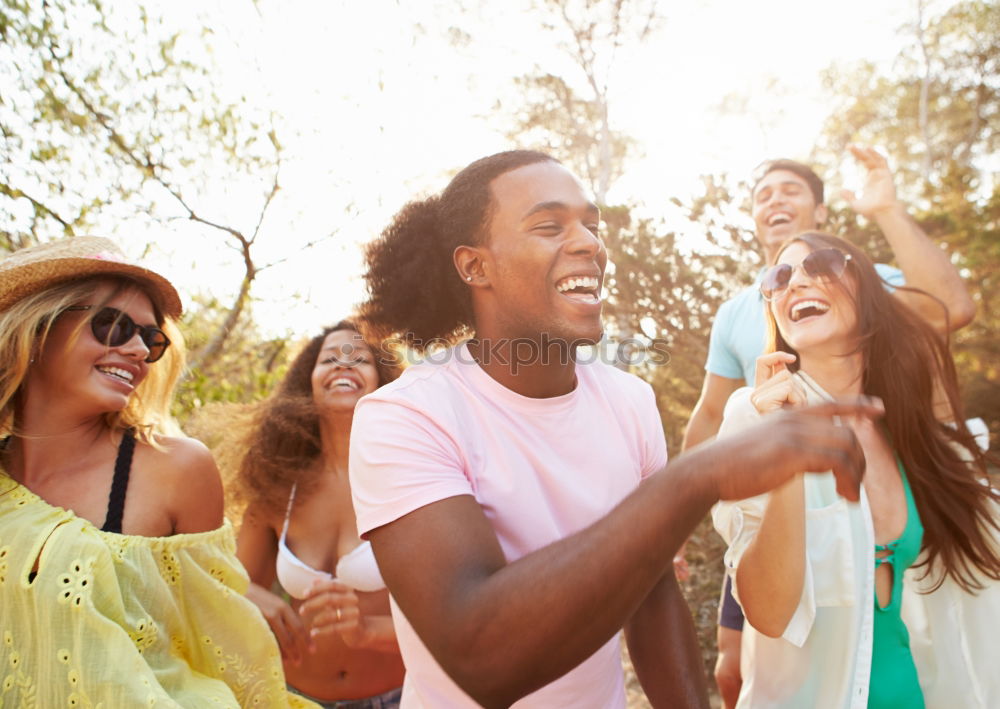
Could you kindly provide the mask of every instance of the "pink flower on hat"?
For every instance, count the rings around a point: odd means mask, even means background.
[[[111,251],[102,251],[88,257],[100,260],[111,261],[122,263],[128,263],[124,257],[120,254],[115,253]]]

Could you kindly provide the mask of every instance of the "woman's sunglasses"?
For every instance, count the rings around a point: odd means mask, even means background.
[[[161,358],[171,343],[165,333],[157,327],[137,325],[128,314],[111,307],[102,307],[91,317],[90,324],[93,335],[100,342],[110,347],[119,347],[125,345],[138,333],[149,354],[144,360],[148,363],[156,362]],[[65,308],[70,311],[84,311],[94,309],[95,305],[81,305]]]
[[[830,247],[819,249],[808,254],[800,264],[805,274],[811,278],[820,281],[832,281],[841,277],[851,256],[838,249]],[[770,301],[787,288],[796,267],[789,264],[778,264],[769,269],[764,275],[759,288],[764,299]]]

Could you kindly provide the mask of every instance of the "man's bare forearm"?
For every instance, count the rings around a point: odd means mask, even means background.
[[[381,570],[397,603],[440,664],[464,690],[486,707],[505,706],[559,677],[587,658],[626,624],[669,568],[675,551],[718,499],[739,499],[763,493],[805,470],[833,470],[840,493],[856,501],[865,460],[851,430],[833,424],[832,416],[880,415],[881,406],[864,401],[856,403],[829,403],[769,417],[767,421],[678,457],[664,471],[654,474],[607,515],[581,531],[508,563],[487,517],[471,495],[449,498],[426,506],[370,533]]]
[[[652,590],[625,627],[625,633],[629,651],[637,676],[649,701],[654,708],[683,706],[688,707],[707,707],[707,688],[699,645],[689,609],[673,575],[668,572]]]
[[[874,215],[874,219],[889,243],[906,281],[906,285],[925,291],[940,300],[948,310],[949,329],[955,330],[969,323],[974,316],[975,306],[964,280],[945,252],[934,243],[900,203],[896,203],[893,207],[882,209]],[[926,307],[920,307],[919,312],[926,313],[932,324],[939,324],[934,314],[933,305],[927,303]]]
[[[508,564],[495,556],[490,564],[459,562],[460,570],[432,599],[400,589],[393,556],[401,561],[423,552],[406,548],[407,540],[418,535],[417,526],[435,526],[431,508],[443,504],[442,513],[458,523],[441,531],[445,537],[463,535],[477,543],[483,530],[475,528],[472,518],[455,519],[462,502],[446,500],[424,509],[412,533],[403,527],[385,537],[385,530],[375,530],[370,537],[390,588],[401,608],[444,669],[483,707],[504,706],[560,677],[594,653],[627,623],[659,580],[670,570],[674,552],[717,499],[710,475],[699,474],[700,461],[681,456],[662,472],[653,475],[604,518],[575,534],[544,547]]]

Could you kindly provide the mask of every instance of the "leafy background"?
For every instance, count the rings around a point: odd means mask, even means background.
[[[291,246],[285,220],[272,215],[283,192],[295,123],[243,85],[220,79],[223,49],[235,41],[197,16],[180,18],[154,3],[106,4],[97,0],[0,0],[0,252],[121,223],[130,225],[125,245],[135,257],[157,258],[173,244],[144,234],[177,234],[198,245],[174,252],[206,281],[226,280],[222,287],[190,293],[183,324],[192,357],[174,409],[177,420],[212,446],[223,440],[227,414],[271,392],[302,339],[296,334],[276,335],[254,315],[278,296],[290,312],[300,296],[294,276],[265,294],[256,292],[261,276],[293,256],[339,238],[335,221],[350,223],[358,210],[350,200],[333,208],[335,215]],[[748,190],[745,174],[703,173],[687,193],[666,197],[658,208],[619,197],[615,185],[643,153],[643,141],[621,129],[615,113],[615,60],[624,51],[656,40],[672,18],[653,0],[537,0],[529,3],[530,19],[551,32],[560,61],[508,79],[509,86],[488,116],[469,117],[499,127],[510,143],[547,150],[567,163],[589,186],[604,211],[604,236],[615,265],[606,282],[608,335],[663,344],[670,361],[631,367],[654,386],[670,450],[679,451],[684,428],[699,393],[712,318],[719,304],[747,282],[760,263],[745,216]],[[1000,185],[997,153],[1000,119],[1000,7],[997,3],[912,1],[897,34],[899,52],[892,62],[835,63],[815,78],[832,107],[808,154],[792,156],[820,166],[838,164],[851,141],[880,145],[891,158],[899,191],[926,232],[948,251],[966,279],[979,310],[974,323],[955,334],[953,344],[968,415],[983,417],[995,437],[1000,426],[997,275],[1000,258]],[[714,633],[723,546],[705,521],[694,532],[687,551],[693,574],[683,585],[698,627],[709,677],[714,663]],[[754,87],[724,97],[718,113],[768,123],[769,111],[780,112],[780,79],[772,80],[765,97]],[[475,51],[477,38],[462,24],[487,5],[461,1],[434,41],[461,57]],[[874,227],[834,204],[829,228],[865,246],[880,261],[893,257]],[[219,206],[219,185],[242,196],[239,209]],[[647,706],[632,677],[629,690],[631,707]],[[309,204],[302,211],[331,213],[329,204]],[[341,245],[342,259],[356,258],[355,247]],[[434,31],[415,22],[414,36]]]

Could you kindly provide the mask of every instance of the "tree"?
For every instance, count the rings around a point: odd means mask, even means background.
[[[814,154],[819,163],[829,156],[841,155],[850,141],[882,145],[897,164],[900,188],[927,207],[945,185],[946,175],[958,171],[968,174],[973,191],[984,186],[979,173],[1000,145],[995,127],[1000,119],[1000,4],[978,0],[954,4],[938,17],[929,17],[925,0],[916,0],[914,22],[900,30],[911,39],[890,72],[868,62],[851,67],[832,67],[824,73],[824,87],[841,100],[826,123]]]
[[[951,195],[949,200],[940,199],[938,207],[925,215],[922,221],[929,233],[949,243],[956,254],[977,305],[977,315],[972,323],[955,334],[953,345],[967,416],[982,417],[989,425],[994,436],[1000,434],[1000,347],[996,336],[1000,328],[1000,277],[997,272],[997,265],[1000,261],[1000,185],[995,186],[993,192],[986,200],[964,200],[962,192],[964,184],[946,192]]]
[[[545,28],[566,37],[560,46],[578,80],[541,71],[514,80],[526,99],[516,110],[508,138],[545,150],[565,161],[576,174],[587,180],[598,203],[606,205],[608,189],[623,172],[626,159],[635,142],[614,130],[611,119],[610,89],[617,52],[627,43],[641,43],[649,37],[658,23],[655,0],[537,0],[536,10],[545,17]]]
[[[605,102],[580,96],[563,78],[550,74],[518,76],[514,81],[525,101],[524,105],[514,111],[514,124],[507,132],[507,137],[517,144],[528,146],[556,156],[589,185],[598,203],[606,203],[608,189],[624,171],[627,157],[634,146],[633,140],[611,129],[609,122],[609,109]]]
[[[670,228],[663,219],[633,219],[627,207],[604,209],[605,240],[615,268],[608,279],[607,315],[617,332],[638,334],[654,352],[634,369],[653,384],[659,398],[669,445],[678,451],[687,420],[699,396],[712,321],[720,304],[742,286],[758,261],[753,236],[734,224],[731,211],[741,203],[722,176],[703,176],[704,192],[687,205],[675,198],[672,204],[684,213],[685,227],[674,221]],[[688,233],[707,241],[707,247],[691,248]]]
[[[99,0],[2,0],[0,7],[0,63],[7,68],[7,86],[0,98],[0,249],[9,250],[59,236],[71,236],[99,225],[131,219],[181,220],[206,238],[223,237],[238,253],[244,270],[240,287],[216,331],[193,356],[192,367],[206,366],[218,357],[244,311],[254,279],[264,267],[255,262],[254,249],[266,213],[279,188],[280,148],[273,115],[251,106],[244,96],[226,94],[216,82],[208,27],[198,35],[170,25],[155,5],[115,5],[113,11]],[[261,198],[255,215],[242,224],[214,216],[213,186],[235,181],[256,184]]]
[[[182,382],[174,403],[174,413],[182,422],[193,412],[210,403],[251,403],[267,396],[276,387],[284,373],[287,362],[289,343],[285,338],[268,338],[259,333],[249,309],[230,333],[226,348],[212,361],[201,367],[191,370],[190,376]],[[196,307],[186,312],[181,323],[187,346],[194,351],[203,349],[207,341],[216,336],[222,322],[229,317],[229,308],[212,297],[200,296],[195,298]]]
[[[851,69],[831,67],[824,78],[828,89],[841,97],[841,105],[829,117],[816,150],[818,156],[840,151],[849,142],[858,140],[884,146],[894,162],[898,189],[915,203],[915,215],[930,237],[946,244],[965,277],[979,310],[973,323],[954,335],[954,350],[969,415],[984,417],[994,432],[1000,431],[1000,388],[996,364],[1000,351],[995,339],[1000,323],[996,268],[1000,254],[1000,186],[990,174],[990,162],[1000,140],[1000,4],[974,0],[955,4],[936,17],[929,15],[924,0],[916,0],[914,22],[901,30],[911,38],[911,45],[891,72],[867,64]],[[872,251],[878,259],[890,257],[874,229],[846,210],[838,210],[831,216],[835,229]]]

